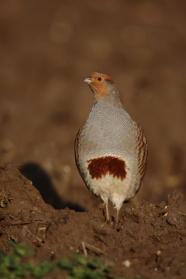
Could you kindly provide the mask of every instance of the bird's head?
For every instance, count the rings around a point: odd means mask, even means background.
[[[102,73],[94,72],[90,74],[89,77],[84,80],[86,82],[87,82],[93,92],[95,97],[98,101],[108,94],[109,94],[116,91],[115,89],[115,85],[112,79],[107,75]]]

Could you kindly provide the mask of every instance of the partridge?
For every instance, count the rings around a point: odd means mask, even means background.
[[[115,222],[115,228],[117,228],[119,215],[119,211],[125,201],[128,201],[135,196],[139,189],[146,170],[147,162],[147,143],[142,129],[131,117],[126,111],[123,106],[120,99],[119,93],[112,79],[108,75],[101,73],[95,72],[83,81],[87,82],[94,95],[94,103],[92,108],[85,123],[80,129],[77,134],[75,142],[75,158],[77,167],[82,178],[89,190],[94,194],[101,197],[106,206],[106,220],[109,224],[110,220],[108,205],[108,201],[111,201],[117,211]]]

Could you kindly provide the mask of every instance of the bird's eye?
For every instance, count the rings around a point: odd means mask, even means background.
[[[98,81],[102,81],[102,78],[100,77],[97,78]]]

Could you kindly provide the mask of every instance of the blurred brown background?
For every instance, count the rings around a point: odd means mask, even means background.
[[[166,198],[168,193],[176,189],[186,193],[186,135],[185,131],[186,77],[186,1],[141,1],[133,0],[75,1],[44,0],[40,1],[6,0],[0,0],[0,159],[1,163],[10,163],[20,168],[25,175],[34,181],[34,185],[38,187],[47,201],[57,208],[68,206],[72,208],[90,208],[100,202],[86,188],[76,169],[73,146],[76,133],[85,120],[93,103],[92,93],[83,81],[92,71],[105,72],[111,76],[119,89],[125,108],[131,115],[144,129],[149,145],[149,159],[148,170],[140,192],[136,199],[145,199],[151,201],[158,201]]]

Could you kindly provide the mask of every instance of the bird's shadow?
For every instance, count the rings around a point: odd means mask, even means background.
[[[78,212],[83,212],[86,210],[77,204],[74,204],[70,202],[67,202],[61,199],[56,192],[54,188],[50,177],[49,176],[38,164],[34,163],[26,163],[19,168],[20,173],[23,175],[27,178],[32,181],[33,185],[36,189],[37,188],[45,202],[53,206],[53,208],[58,209],[63,209],[67,207]]]

